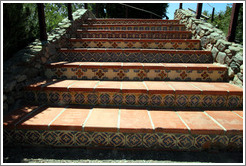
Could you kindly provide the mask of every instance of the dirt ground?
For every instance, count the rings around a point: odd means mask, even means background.
[[[3,162],[6,163],[243,163],[243,152],[224,152],[218,151],[204,152],[187,152],[167,151],[139,150],[129,150],[107,149],[69,148],[35,147],[22,147],[19,146],[15,147],[3,147]]]

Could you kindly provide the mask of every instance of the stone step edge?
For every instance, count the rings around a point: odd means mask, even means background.
[[[127,52],[127,53],[131,52],[136,53],[134,52],[151,53],[175,53],[179,54],[180,53],[184,53],[188,54],[191,53],[204,54],[208,54],[212,55],[211,51],[199,50],[182,50],[164,49],[132,49],[126,48],[122,49],[114,48],[62,48],[59,50],[57,51],[64,52],[103,52]]]
[[[72,42],[76,42],[93,41],[116,41],[120,42],[122,41],[122,42],[126,41],[137,42],[195,42],[200,43],[201,40],[199,39],[141,39],[143,38],[137,39],[128,38],[130,39],[122,38],[118,39],[120,38],[70,38],[69,41]]]
[[[229,69],[225,66],[213,64],[211,65],[199,63],[200,64],[191,64],[193,65],[182,63],[177,64],[175,63],[136,63],[116,62],[71,62],[73,63],[69,62],[63,61],[65,62],[57,62],[51,63],[44,65],[48,68],[103,68],[112,69],[110,68],[119,69],[138,69],[143,70],[147,69],[166,70],[202,70],[215,71],[213,70],[220,71],[226,71]]]
[[[234,119],[238,122],[243,120],[242,116],[238,114],[241,110],[237,111],[233,110],[217,110],[195,109],[191,110],[179,109],[178,110],[174,109],[145,109],[117,107],[98,107],[92,106],[88,107],[68,105],[65,106],[51,107],[45,104],[41,106],[25,107],[14,111],[3,118],[3,125],[4,129],[22,129],[53,130],[62,130],[87,131],[112,132],[133,133],[164,133],[203,134],[214,134],[221,135],[236,134],[243,135],[243,122],[241,126],[230,128],[230,118]],[[58,118],[63,119],[72,114],[67,111],[73,111],[73,109],[80,114],[86,116],[80,118],[83,123],[74,122],[70,124],[63,124],[67,122],[55,122]],[[120,124],[123,113],[131,115],[133,119],[145,121],[146,122],[140,122],[140,126],[136,126],[134,123],[125,127]],[[40,124],[31,122],[33,123],[30,124],[24,122],[30,119],[34,118],[41,113],[47,116],[47,122]],[[102,126],[95,121],[92,115],[93,114],[110,114],[110,119],[108,120],[109,116],[102,116],[100,121],[114,121],[113,124],[109,124]],[[172,120],[176,120],[177,125],[173,125],[168,126],[161,122],[158,116],[165,117],[169,115]],[[207,126],[199,127],[194,126],[190,121],[190,115],[197,118],[193,123],[197,123],[205,120],[206,123],[210,123],[211,128]],[[220,113],[226,114],[224,122],[218,117]],[[130,112],[133,112],[138,112],[139,116]],[[54,114],[49,113],[47,114],[50,110]],[[91,124],[87,123],[91,120]]]
[[[220,83],[210,82],[177,82],[179,85],[183,84],[181,89],[175,88],[170,84],[175,84],[175,81],[111,81],[89,80],[63,80],[51,79],[53,80],[48,80],[34,84],[29,85],[25,87],[26,90],[39,91],[52,91],[75,92],[94,92],[92,93],[101,92],[106,92],[129,93],[136,93],[155,94],[159,94],[188,95],[192,94],[201,95],[226,95],[224,96],[238,95],[243,96],[243,89],[229,83],[224,83],[218,82]],[[203,84],[210,85],[208,84],[216,85],[217,91],[216,89],[210,90],[203,89],[199,88],[196,84]],[[60,82],[65,83],[66,86],[52,86],[52,85]],[[157,88],[150,87],[150,86],[155,84],[161,87]],[[226,90],[225,87],[219,85],[224,85],[228,86]],[[229,89],[234,88],[234,91]],[[84,86],[78,86],[82,84]],[[185,86],[191,86],[188,88]],[[135,86],[138,84],[138,87]],[[159,88],[163,87],[163,89]]]

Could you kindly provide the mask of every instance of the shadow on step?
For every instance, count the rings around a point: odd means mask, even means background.
[[[43,163],[50,162],[59,163],[64,162],[68,163],[71,162],[87,163],[91,162],[106,163],[163,163],[182,162],[211,163],[243,163],[243,152],[226,152],[214,151],[206,152],[208,151],[198,152],[183,152],[169,151],[137,150],[128,150],[106,149],[97,149],[75,148],[67,148],[37,147],[33,148],[27,147],[19,147],[4,147],[3,160],[4,163],[19,163],[28,162]]]

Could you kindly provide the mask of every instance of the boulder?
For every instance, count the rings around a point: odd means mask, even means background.
[[[225,59],[226,55],[224,52],[219,52],[216,58],[216,61],[221,64],[224,64],[225,63]]]

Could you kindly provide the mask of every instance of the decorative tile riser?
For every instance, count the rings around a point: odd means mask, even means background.
[[[200,43],[198,42],[168,42],[170,41],[164,42],[144,42],[140,41],[138,42],[120,41],[113,42],[109,41],[86,41],[82,42],[71,42],[71,47],[76,48],[130,48],[149,49],[168,49],[187,50],[200,50]]]
[[[113,20],[115,21],[109,20],[85,20],[84,23],[87,24],[130,24],[128,25],[135,24],[147,24],[145,23],[150,24],[179,24],[179,21],[159,21],[143,20]]]
[[[107,106],[138,106],[161,107],[175,107],[184,108],[182,107],[191,108],[200,107],[207,108],[211,107],[224,108],[243,108],[243,97],[238,95],[232,95],[228,96],[224,95],[212,95],[190,94],[161,94],[139,93],[132,93],[110,92],[87,92],[71,91],[73,92],[65,91],[26,91],[25,93],[26,101],[32,104],[50,104],[65,105],[70,104],[87,105],[91,105],[100,106],[98,105]]]
[[[70,79],[75,80],[79,79],[88,80],[138,80],[142,81],[145,80],[155,80],[170,81],[168,80],[175,81],[214,81],[219,82],[228,80],[226,79],[227,71],[213,70],[171,70],[165,69],[167,70],[145,69],[110,69],[100,68],[96,69],[84,68],[67,68],[47,68],[46,73],[47,78],[60,79]]]
[[[131,39],[135,38],[140,39],[191,39],[192,35],[191,33],[178,33],[180,32],[172,33],[163,33],[155,32],[145,33],[141,32],[127,33],[125,31],[121,32],[98,32],[94,31],[96,32],[79,32],[76,34],[76,38],[126,38]]]
[[[58,61],[62,61],[75,62],[75,61],[82,62],[132,62],[153,63],[211,63],[213,62],[212,55],[207,53],[154,53],[132,52],[104,52],[106,53],[98,52],[59,52],[58,55]]]
[[[96,26],[92,27],[94,26],[88,27],[84,26],[83,25],[81,29],[84,30],[153,30],[157,31],[155,30],[162,31],[182,31],[186,30],[186,27],[184,26],[164,26],[166,25],[158,26],[150,26],[152,25],[144,26],[116,26],[118,25],[111,26],[107,26],[103,25],[105,26]]]
[[[188,151],[210,149],[218,149],[243,150],[243,135],[197,135],[183,134],[155,133],[137,133],[105,132],[94,132],[72,131],[59,130],[55,131],[49,130],[45,131],[41,130],[3,130],[3,142],[4,146],[13,145],[53,146],[58,146],[77,147],[102,147],[125,148],[138,148],[149,149],[172,150],[181,150]]]

